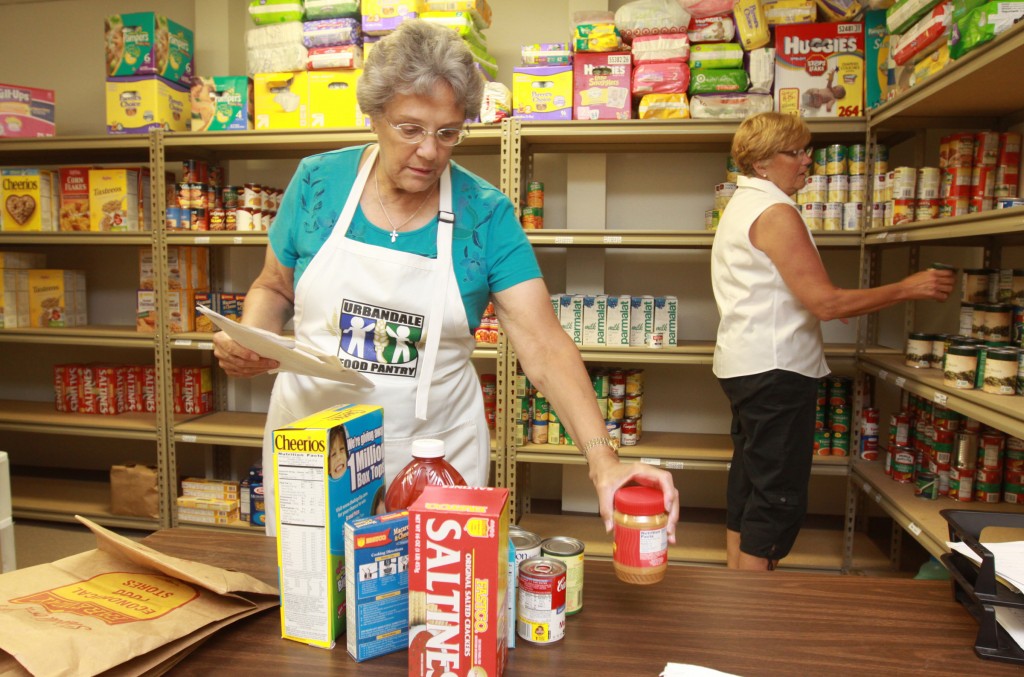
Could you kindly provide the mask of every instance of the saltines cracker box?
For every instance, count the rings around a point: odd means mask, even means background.
[[[373,515],[375,505],[383,499],[384,464],[383,411],[378,405],[341,404],[301,419],[288,426],[276,429],[273,434],[274,470],[278,495],[276,514],[278,563],[280,576],[282,637],[322,648],[332,648],[345,626],[345,521]]]
[[[508,589],[508,489],[428,486],[409,509],[410,530],[409,619],[409,675],[494,676],[501,675],[507,659],[508,610],[506,604]]]
[[[347,618],[347,651],[358,662],[389,653],[406,649],[408,645],[408,572],[409,556],[408,547],[409,527],[408,512],[403,510],[390,513],[347,521],[345,527],[345,575]]]
[[[780,112],[807,118],[820,117],[859,117],[864,115],[865,32],[863,22],[823,23],[777,26],[776,34],[775,108]]]

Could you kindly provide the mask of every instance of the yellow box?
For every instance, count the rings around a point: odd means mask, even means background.
[[[36,231],[53,231],[58,229],[55,194],[57,188],[56,172],[51,170],[20,168],[0,169],[0,230],[17,232]]]
[[[29,315],[29,325],[34,328],[67,327],[81,326],[86,324],[85,276],[83,271],[48,269],[34,269],[29,271],[28,281]]]
[[[148,170],[140,168],[106,168],[88,170],[90,231],[136,232],[150,229],[150,208]]]
[[[138,290],[137,295],[137,304],[136,327],[137,331],[143,333],[154,333],[157,321],[156,308],[156,292],[153,290]]]
[[[308,96],[309,128],[329,128],[361,126],[362,115],[356,100],[356,83],[362,73],[362,69],[338,71],[311,71],[307,74]]]
[[[167,247],[168,281],[168,288],[173,290],[186,289],[195,290],[208,289],[210,285],[209,265],[209,250],[205,247],[172,245]],[[155,289],[156,283],[154,262],[151,248],[142,246],[139,250],[139,289],[146,290]]]
[[[226,512],[238,509],[238,502],[237,498],[233,499],[208,497],[204,496],[179,496],[176,500],[178,508],[186,508],[198,510]]]
[[[308,123],[309,96],[307,79],[308,71],[254,74],[254,89],[255,125],[256,129],[297,129],[306,127]]]
[[[28,269],[0,268],[0,328],[24,328],[29,326],[29,285],[28,281],[29,273]]]
[[[525,119],[539,119],[572,120],[574,74],[572,66],[558,66],[525,66],[515,68],[513,74],[513,116]]]
[[[238,482],[227,480],[210,479],[206,478],[189,477],[182,480],[182,496],[228,499],[238,500],[239,488]]]
[[[155,75],[108,80],[106,84],[106,123],[108,134],[128,134],[145,133],[151,129],[162,128],[166,131],[188,131],[191,120],[191,106],[189,90],[182,86],[171,83]]]

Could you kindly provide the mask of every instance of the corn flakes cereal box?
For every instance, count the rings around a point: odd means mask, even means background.
[[[166,131],[187,131],[191,122],[190,99],[189,90],[183,85],[176,84],[151,75],[110,80],[106,81],[106,125],[108,134],[134,134],[145,133],[152,129],[162,128]]]
[[[346,642],[348,653],[358,662],[389,653],[407,649],[409,615],[408,554],[409,521],[408,512],[403,510],[385,514],[347,521],[345,525],[345,572],[347,625]]]
[[[107,76],[119,78],[138,75],[154,75],[185,86],[190,84],[194,75],[193,57],[194,53],[194,38],[192,30],[162,15],[151,12],[138,12],[107,16],[104,23]]]
[[[346,614],[345,547],[345,522],[374,514],[376,505],[383,503],[384,476],[383,410],[376,405],[340,404],[304,418],[273,432],[274,470],[278,495],[276,514],[278,564],[280,573],[282,637],[323,648],[331,648],[344,630]]]
[[[81,326],[86,324],[86,311],[85,278],[83,271],[48,269],[33,269],[29,271],[28,282],[29,314],[30,326],[34,328],[67,327]]]
[[[501,675],[506,664],[508,649],[508,535],[509,512],[507,488],[427,487],[409,509],[410,530],[409,619],[409,675],[421,676],[442,674],[461,677],[473,675]]]
[[[776,32],[775,108],[780,112],[807,118],[820,117],[859,117],[864,115],[865,32],[863,22],[825,23],[777,26]]]
[[[29,273],[28,269],[0,268],[0,328],[24,328],[30,326],[29,315]]]
[[[59,230],[64,231],[89,231],[91,227],[90,212],[89,167],[63,167],[58,170],[59,184]]]
[[[248,130],[253,128],[253,84],[251,79],[245,76],[226,76],[198,77],[193,79],[190,92],[191,132]]]
[[[582,120],[632,119],[632,106],[630,93],[632,69],[631,53],[625,52],[607,52],[601,53],[579,52],[574,55],[573,72],[573,119]]]
[[[57,222],[54,215],[56,183],[56,171],[30,168],[0,168],[0,230],[17,232],[34,231],[40,232],[57,230]]]
[[[55,92],[51,90],[6,84],[0,84],[0,137],[55,137]]]
[[[362,73],[362,69],[311,71],[307,74],[308,98],[308,126],[314,128],[337,128],[361,126],[362,114],[356,100],[356,84]]]

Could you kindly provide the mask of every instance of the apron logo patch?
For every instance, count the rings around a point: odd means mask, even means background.
[[[338,329],[340,337],[338,356],[346,367],[360,372],[401,376],[416,378],[419,362],[419,345],[423,338],[424,316],[375,306],[344,299],[342,305]]]

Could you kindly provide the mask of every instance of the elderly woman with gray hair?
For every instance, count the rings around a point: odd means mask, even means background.
[[[811,164],[810,130],[801,118],[777,113],[764,113],[745,119],[734,136],[731,153],[740,171],[736,192],[722,215],[712,247],[711,278],[720,319],[712,368],[731,404],[734,453],[727,484],[727,563],[730,568],[769,570],[790,551],[806,513],[808,481],[810,476],[818,378],[830,373],[824,355],[820,322],[873,312],[903,301],[923,299],[946,300],[954,284],[951,271],[927,270],[878,288],[842,289],[832,284],[810,233],[791,197],[803,186]]]
[[[478,378],[470,359],[475,345],[474,332],[490,299],[528,377],[548,398],[587,458],[607,529],[611,527],[613,493],[630,480],[662,489],[672,534],[678,513],[678,493],[668,472],[640,463],[621,464],[612,447],[580,354],[556,319],[536,259],[506,196],[451,160],[453,149],[467,136],[465,122],[479,113],[484,85],[468,49],[452,30],[416,20],[406,22],[372,48],[356,93],[378,143],[323,153],[302,160],[287,190],[269,239],[264,267],[247,294],[242,323],[279,332],[294,313],[296,339],[335,355],[374,384],[363,389],[290,373],[279,373],[272,396],[266,431],[332,405],[346,402],[376,404],[384,408],[385,468],[388,482],[409,462],[411,442],[418,438],[443,438],[448,458],[472,487],[488,483],[490,444]],[[233,377],[250,377],[278,367],[275,363],[217,333],[214,351],[223,369]],[[271,468],[271,450],[265,434],[264,467]],[[274,491],[267,491],[267,514],[273,514]]]

